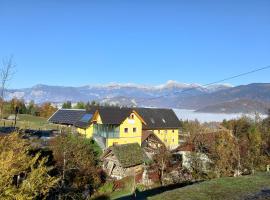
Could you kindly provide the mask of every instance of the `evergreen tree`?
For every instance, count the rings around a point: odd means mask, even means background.
[[[73,107],[76,109],[85,109],[86,107],[85,103],[83,102],[77,102],[77,104]]]
[[[62,106],[63,109],[71,109],[72,108],[72,104],[71,101],[66,101],[68,102],[64,102]]]

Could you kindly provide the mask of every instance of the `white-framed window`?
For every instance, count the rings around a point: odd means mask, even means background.
[[[136,133],[137,132],[137,128],[135,126],[133,129],[133,133]]]
[[[128,128],[124,128],[124,132],[127,133],[128,133]]]

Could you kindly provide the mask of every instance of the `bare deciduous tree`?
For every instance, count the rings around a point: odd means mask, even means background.
[[[170,151],[164,147],[160,147],[156,155],[154,155],[153,160],[154,161],[153,166],[157,168],[159,172],[160,180],[161,184],[164,185],[164,175],[165,171],[167,168],[172,158],[172,155]]]
[[[15,66],[16,66],[13,61],[13,56],[8,56],[10,57],[3,58],[2,61],[2,65],[0,69],[0,84],[1,89],[0,98],[0,108],[1,120],[3,117],[5,94],[8,84],[13,77],[13,76],[15,72]]]

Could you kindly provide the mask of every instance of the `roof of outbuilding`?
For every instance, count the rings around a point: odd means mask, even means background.
[[[165,145],[162,140],[159,139],[158,136],[157,136],[151,131],[147,130],[143,130],[142,132],[141,143],[142,143],[148,139],[150,137],[152,137],[153,138],[161,144],[165,146]]]
[[[195,146],[193,144],[187,143],[185,144],[183,144],[179,146],[175,149],[171,152],[185,151],[194,152],[195,150]]]
[[[146,154],[145,153],[138,143],[132,143],[128,144],[116,145],[109,148],[114,154],[120,163],[123,168],[126,168],[142,164],[142,163],[146,162],[147,158]]]
[[[166,129],[170,128],[173,129],[177,129],[180,127],[180,123],[175,113],[172,109],[156,108],[134,108],[135,111],[143,118],[146,123],[146,125],[143,125],[143,129],[147,130],[156,129]]]
[[[58,109],[48,120],[49,122],[58,124],[69,125],[75,125],[82,117],[86,112],[84,109]]]

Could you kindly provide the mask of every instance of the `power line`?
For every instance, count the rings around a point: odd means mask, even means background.
[[[270,64],[269,66],[259,68],[246,72],[232,76],[219,80],[202,85],[198,86],[196,86],[192,88],[185,89],[181,91],[177,91],[172,93],[163,95],[156,97],[151,98],[142,100],[137,102],[137,103],[141,103],[147,101],[149,101],[169,96],[173,94],[178,94],[193,90],[197,88],[204,87],[219,83],[233,79],[250,74],[267,69],[269,69],[270,68]]]

